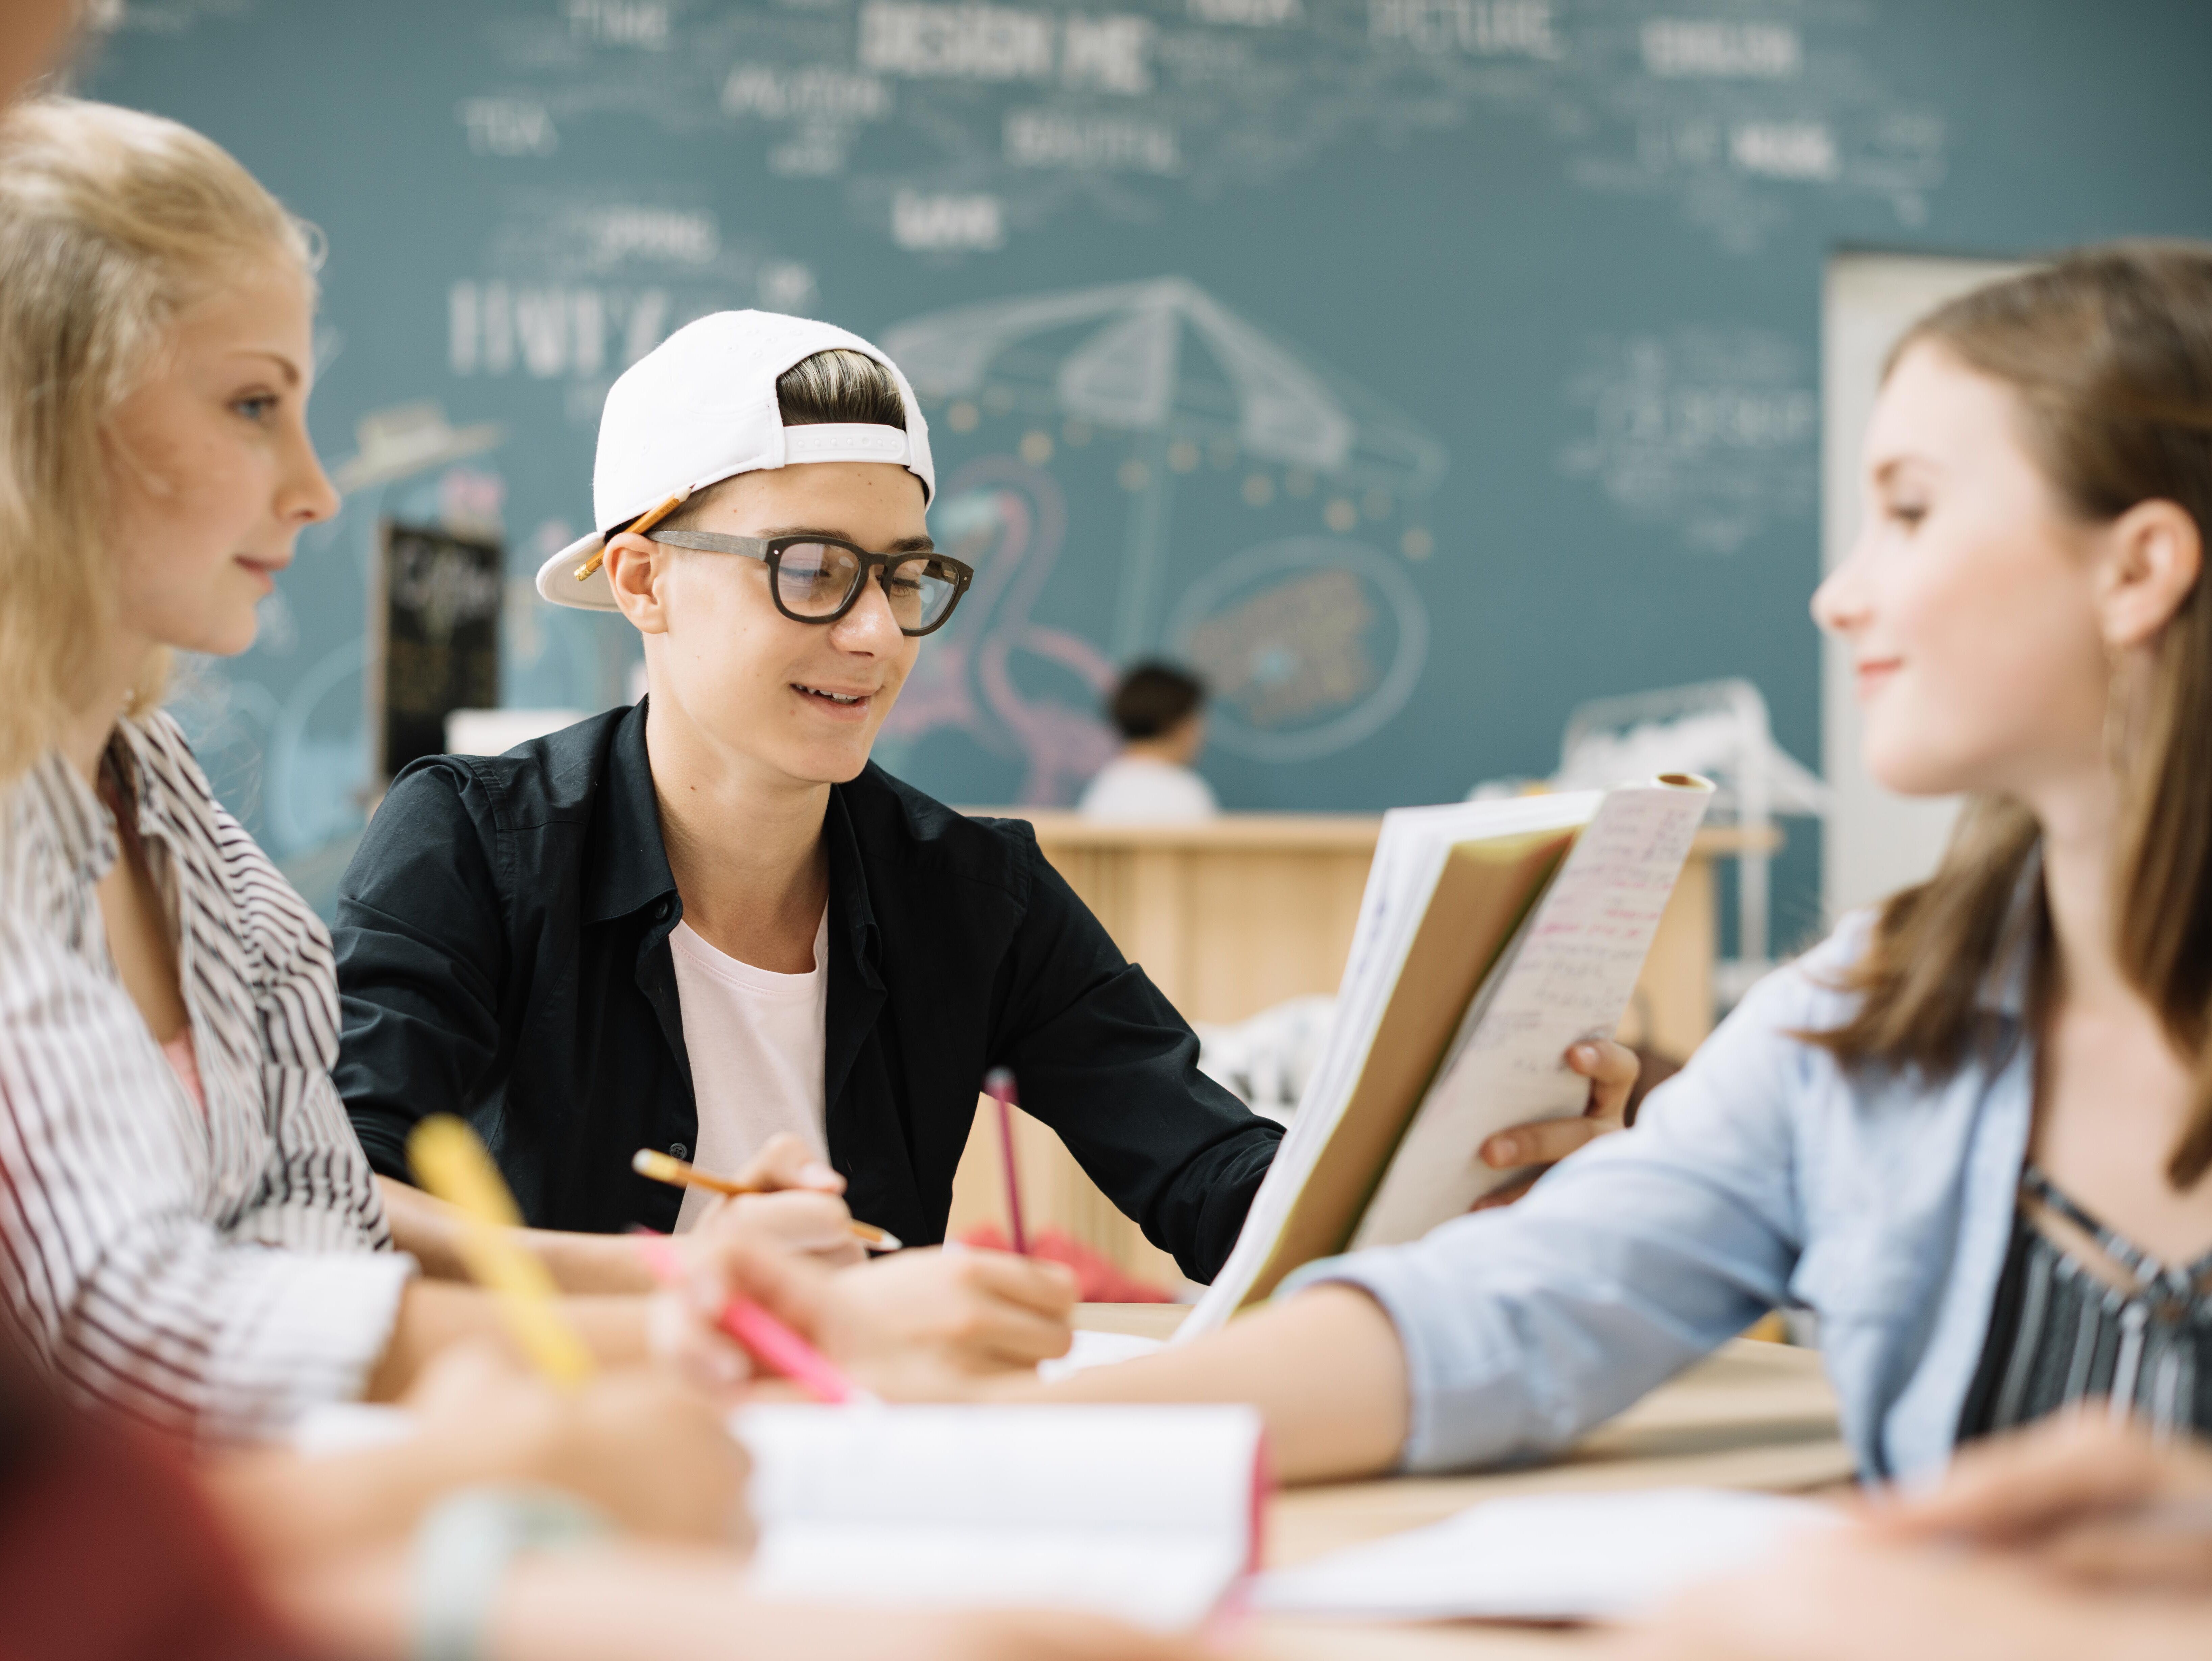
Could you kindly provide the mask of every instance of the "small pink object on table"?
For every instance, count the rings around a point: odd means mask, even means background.
[[[876,1400],[797,1332],[744,1294],[732,1292],[720,1311],[718,1325],[763,1366],[796,1383],[817,1401],[829,1404],[847,1404]],[[684,1277],[684,1265],[680,1256],[665,1236],[642,1232],[636,1237],[641,1253],[652,1274],[663,1286],[678,1286]]]

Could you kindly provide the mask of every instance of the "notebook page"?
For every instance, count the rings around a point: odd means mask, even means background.
[[[1445,1521],[1264,1575],[1253,1586],[1252,1605],[1267,1613],[1414,1621],[1462,1619],[1534,1621],[1623,1619],[1647,1611],[1690,1585],[1747,1568],[1784,1542],[1838,1522],[1834,1509],[1809,1500],[1772,1494],[1689,1488],[1524,1495],[1478,1505]]]
[[[761,1595],[959,1605],[1024,1603],[1092,1609],[1162,1628],[1194,1624],[1208,1612],[1251,1562],[1261,1430],[1256,1412],[1243,1407],[1067,1406],[1060,1407],[881,1406],[848,1408],[778,1405],[741,1409],[732,1425],[754,1459],[750,1500],[763,1535],[748,1584]]]
[[[1285,1233],[1362,1081],[1407,961],[1455,845],[1514,838],[1582,824],[1598,806],[1601,793],[1585,792],[1497,801],[1395,810],[1386,814],[1344,976],[1330,1037],[1227,1263],[1175,1336],[1178,1343],[1218,1328],[1281,1266],[1274,1262]],[[1363,1188],[1374,1176],[1362,1172]]]
[[[1711,795],[1711,785],[1698,782],[1622,788],[1608,792],[1525,926],[1521,939],[1482,992],[1354,1235],[1354,1249],[1414,1239],[1514,1177],[1481,1163],[1476,1151],[1489,1135],[1518,1123],[1581,1113],[1588,1098],[1588,1080],[1565,1068],[1563,1052],[1577,1037],[1612,1032],[1626,1005],[1659,921]]]

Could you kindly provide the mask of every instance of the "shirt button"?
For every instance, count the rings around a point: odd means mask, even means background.
[[[668,1151],[671,1156],[679,1160],[688,1158],[687,1146],[680,1141],[671,1145]]]
[[[657,921],[665,921],[671,914],[671,906],[669,901],[664,900],[656,904],[653,915]]]

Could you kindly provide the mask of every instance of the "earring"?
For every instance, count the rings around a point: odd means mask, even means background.
[[[2103,751],[2106,764],[2116,776],[2125,776],[2130,753],[2130,697],[2126,684],[2128,667],[2120,651],[2108,645],[2106,649],[2108,669],[2106,694],[2103,721]]]

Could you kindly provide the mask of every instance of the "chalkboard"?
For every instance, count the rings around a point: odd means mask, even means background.
[[[89,93],[177,115],[224,142],[328,237],[316,430],[359,482],[269,603],[261,644],[204,676],[185,713],[218,783],[311,890],[359,828],[354,790],[374,764],[360,691],[375,520],[496,522],[505,539],[501,696],[510,704],[601,707],[624,697],[638,647],[618,619],[549,611],[529,594],[529,569],[585,527],[595,417],[611,376],[684,320],[709,309],[756,305],[829,317],[896,352],[926,399],[943,481],[933,526],[980,574],[956,622],[927,642],[878,755],[923,788],[954,801],[1066,801],[1109,745],[1097,700],[1119,663],[1142,651],[1191,657],[1218,688],[1208,775],[1231,808],[1365,809],[1456,797],[1480,778],[1549,771],[1569,708],[1584,698],[1741,674],[1763,688],[1784,747],[1818,764],[1818,321],[1823,263],[1844,246],[2014,254],[2119,233],[2212,233],[2212,8],[2178,0],[389,0],[353,7],[258,0],[121,0],[82,77]],[[1801,825],[1777,879],[1781,935],[1812,922],[1816,849]],[[443,436],[386,466],[393,412]]]

